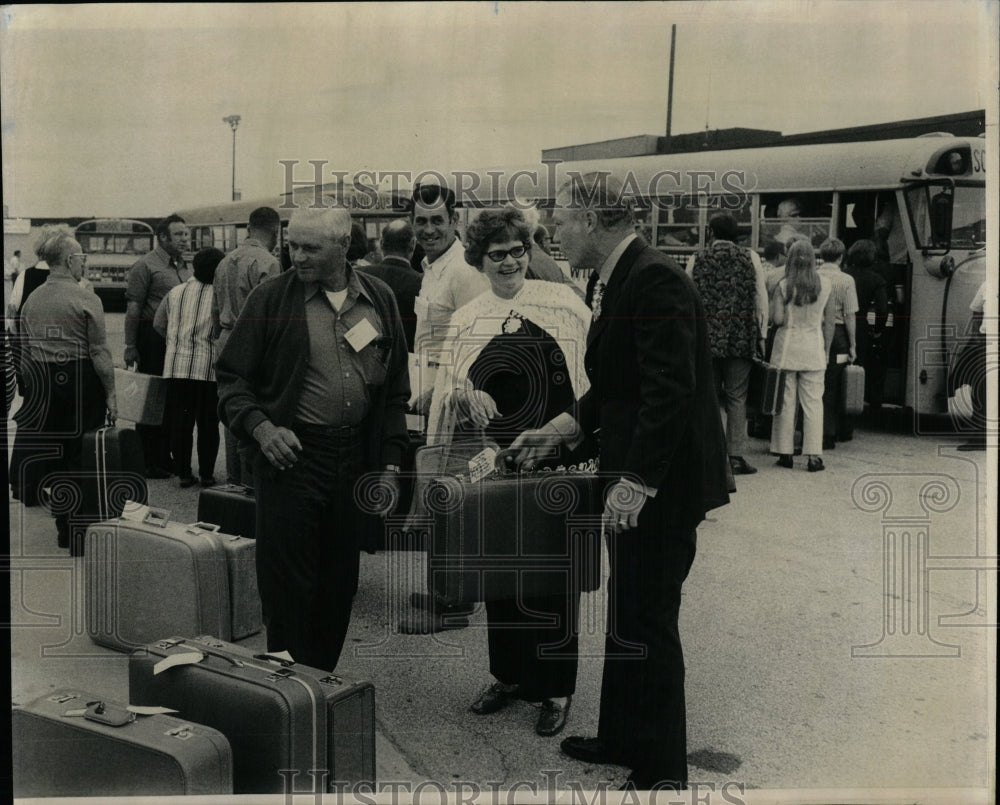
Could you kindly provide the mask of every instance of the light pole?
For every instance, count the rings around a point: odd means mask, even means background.
[[[231,200],[236,201],[235,175],[236,145],[236,130],[242,118],[238,115],[230,115],[223,118],[223,122],[230,125],[233,135],[232,158],[232,189]]]

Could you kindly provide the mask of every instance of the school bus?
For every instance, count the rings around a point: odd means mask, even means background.
[[[75,229],[75,237],[88,257],[87,268],[87,277],[95,292],[107,303],[122,303],[124,299],[128,270],[139,258],[152,250],[154,246],[153,228],[145,222],[129,219],[93,219],[79,224]]]
[[[540,208],[542,224],[550,222],[555,193],[566,180],[592,172],[618,176],[635,200],[637,231],[683,266],[690,255],[707,246],[709,217],[724,210],[739,221],[741,245],[761,251],[768,240],[806,236],[816,248],[828,237],[840,238],[848,248],[861,238],[875,239],[888,255],[880,270],[887,282],[891,307],[883,344],[886,373],[882,401],[924,414],[947,413],[947,370],[970,319],[969,305],[986,277],[986,138],[960,138],[947,135],[927,135],[910,139],[696,152],[572,162],[550,162],[452,174],[466,224],[482,208],[533,201]]]

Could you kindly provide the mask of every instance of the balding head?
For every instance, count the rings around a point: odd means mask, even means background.
[[[348,211],[340,208],[329,208],[317,210],[296,210],[291,217],[287,232],[290,258],[300,280],[307,283],[316,282],[328,291],[340,291],[347,285],[347,265],[346,254],[350,241],[351,219]]]
[[[349,211],[343,208],[335,207],[328,207],[320,209],[301,208],[294,211],[290,219],[289,228],[294,225],[314,227],[330,238],[338,240],[351,234],[352,222]]]
[[[414,229],[406,219],[397,219],[392,221],[383,228],[381,234],[381,242],[383,253],[387,256],[391,255],[404,258],[409,261],[412,256],[416,243]]]

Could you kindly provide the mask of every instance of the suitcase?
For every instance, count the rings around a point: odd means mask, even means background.
[[[256,568],[256,541],[239,535],[215,532],[224,553],[229,580],[231,640],[240,640],[260,632],[263,628],[262,607],[257,581]]]
[[[166,714],[138,715],[115,703],[78,690],[58,690],[22,707],[15,707],[12,714],[13,793],[15,797],[79,797],[217,795],[232,794],[232,755],[229,742],[221,732],[209,727]]]
[[[177,634],[194,635],[211,632],[228,638],[232,635],[229,572],[225,554],[216,535],[197,524],[189,526],[169,521],[169,514],[163,510],[149,509],[142,520],[118,519],[95,524],[87,530],[85,555],[86,621],[89,635],[94,642],[121,651],[128,651],[166,635]]]
[[[83,472],[82,500],[81,511],[88,516],[94,516],[98,520],[109,520],[120,516],[127,501],[145,504],[148,500],[148,488],[145,477],[145,465],[141,442],[136,431],[109,426],[84,433],[81,458]]]
[[[428,587],[440,598],[452,604],[467,604],[481,601],[508,600],[559,594],[577,586],[585,593],[600,587],[602,545],[600,519],[603,507],[602,480],[594,473],[549,471],[486,478],[475,483],[457,475],[438,477],[431,482],[424,499],[431,513]]]
[[[782,413],[787,371],[767,363],[756,361],[751,371],[757,378],[751,378],[751,385],[750,404],[762,415],[774,416]]]
[[[863,366],[856,364],[848,364],[843,371],[842,396],[842,409],[846,415],[857,415],[863,413],[864,407],[865,381],[865,371]]]
[[[120,368],[115,368],[115,385],[119,417],[132,423],[155,426],[162,424],[165,409],[167,384],[164,377],[130,371]]]
[[[198,520],[219,525],[222,532],[252,539],[256,537],[256,507],[255,496],[252,488],[236,484],[222,484],[203,489],[199,494],[197,514]]]
[[[134,702],[170,706],[194,720],[213,726],[227,736],[233,748],[234,793],[316,793],[375,781],[374,688],[370,682],[357,681],[235,646],[209,635],[188,639],[175,637],[157,641],[131,654],[129,661],[130,696]],[[191,662],[158,671],[156,666],[166,658],[185,654]]]

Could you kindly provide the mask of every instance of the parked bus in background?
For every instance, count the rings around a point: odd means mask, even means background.
[[[709,217],[724,209],[740,222],[740,244],[761,252],[768,240],[806,237],[816,249],[827,237],[839,237],[848,249],[858,239],[872,239],[879,245],[890,298],[890,315],[883,346],[886,373],[882,402],[925,414],[947,413],[947,372],[970,318],[969,305],[986,276],[986,138],[960,138],[947,135],[927,135],[911,139],[695,152],[571,162],[547,162],[513,168],[454,173],[464,227],[480,208],[534,200],[553,238],[554,256],[558,256],[558,232],[550,225],[554,194],[567,178],[597,171],[620,176],[637,204],[637,231],[683,266],[689,255],[707,245]]]
[[[281,227],[276,252],[281,261],[283,270],[288,268],[289,262],[284,234],[292,211],[297,208],[307,208],[311,206],[343,206],[350,210],[353,221],[363,224],[368,238],[378,238],[385,223],[408,214],[409,189],[396,192],[385,191],[370,187],[339,182],[309,187],[298,187],[293,191],[278,196],[247,201],[231,202],[180,210],[176,213],[184,218],[190,229],[190,247],[192,254],[205,247],[215,247],[227,253],[237,247],[244,239],[250,213],[259,207],[266,206],[276,209],[281,217]]]
[[[118,306],[123,305],[128,271],[138,258],[152,250],[154,245],[153,228],[148,224],[141,221],[129,219],[94,219],[79,224],[75,230],[75,236],[87,256],[87,278],[106,307],[112,304]]]

